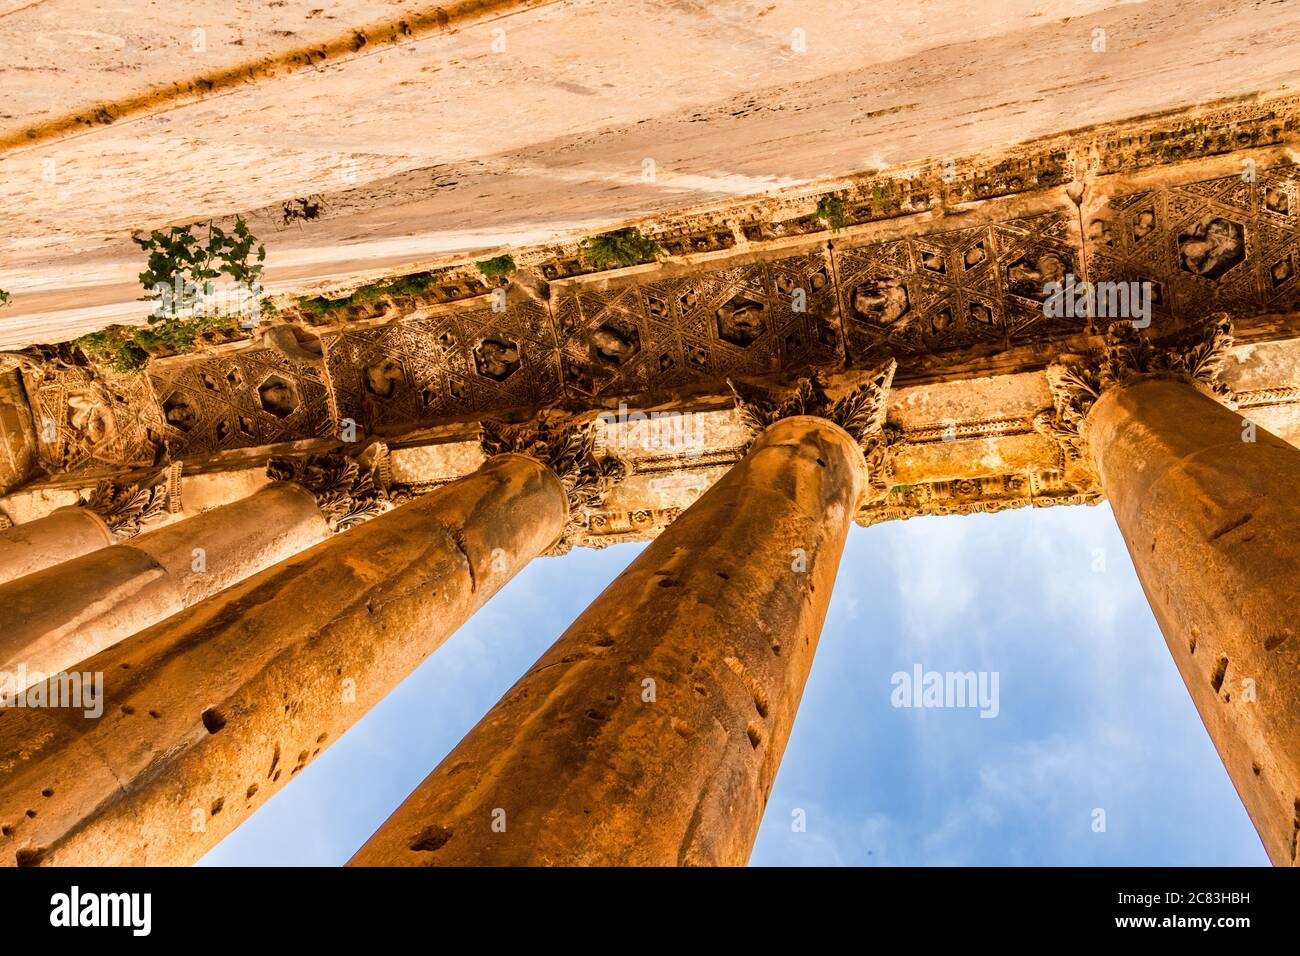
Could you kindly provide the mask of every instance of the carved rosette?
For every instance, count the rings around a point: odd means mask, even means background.
[[[1236,408],[1235,398],[1221,377],[1226,357],[1233,344],[1231,319],[1226,313],[1215,313],[1171,340],[1157,343],[1144,335],[1129,322],[1115,322],[1110,325],[1101,351],[1053,364],[1045,370],[1054,405],[1034,417],[1034,429],[1056,441],[1062,451],[1064,469],[1082,481],[1097,480],[1086,445],[1088,412],[1106,390],[1150,377],[1173,377],[1187,382],[1223,404]]]
[[[294,482],[311,493],[332,531],[338,533],[379,515],[409,497],[400,488],[392,490],[381,487],[375,481],[375,467],[336,453],[329,454],[273,458],[268,461],[267,475],[274,480]]]
[[[831,399],[820,375],[799,379],[792,390],[778,395],[768,390],[729,380],[738,411],[754,438],[767,427],[784,418],[807,415],[825,418],[840,426],[854,438],[862,448],[868,472],[866,502],[886,496],[893,483],[893,471],[889,452],[892,432],[886,425],[888,398],[897,364],[891,359],[838,399]]]
[[[125,484],[110,480],[100,480],[87,498],[79,498],[77,505],[93,512],[105,522],[116,541],[123,541],[140,533],[149,525],[157,522],[167,515],[179,511],[179,468],[173,470],[169,468],[153,482]],[[176,503],[175,509],[170,505],[174,496]]]
[[[512,453],[527,455],[547,465],[560,480],[569,502],[569,519],[561,540],[548,554],[562,554],[571,549],[573,538],[587,532],[593,511],[603,502],[613,486],[626,477],[630,469],[622,459],[608,455],[599,457],[595,454],[596,434],[594,421],[576,422],[552,422],[541,419],[522,425],[512,425],[490,420],[481,421],[481,445],[488,456]]]

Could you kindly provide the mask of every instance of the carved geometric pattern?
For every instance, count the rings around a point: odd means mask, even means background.
[[[384,426],[412,425],[444,417],[544,403],[560,398],[559,361],[554,332],[544,308],[521,296],[499,313],[487,308],[428,315],[421,312],[382,326],[322,335],[330,379],[335,389],[340,418],[350,418],[369,432]]]
[[[96,378],[86,369],[50,363],[38,368],[23,369],[22,376],[33,407],[41,465],[52,473],[94,469],[96,465],[117,466],[155,462],[162,450],[163,420],[145,375],[117,375],[110,381]]]
[[[839,362],[842,356],[829,261],[821,250],[766,262],[734,266],[612,290],[580,290],[562,295],[556,308],[557,327],[564,353],[563,375],[566,391],[572,398],[625,394],[741,375],[753,375]]]
[[[1044,285],[1078,271],[1081,256],[1071,215],[1054,212],[991,224],[925,234],[910,238],[855,246],[836,245],[834,254],[841,313],[845,318],[850,362],[863,365],[885,354],[916,354],[982,345],[1004,346],[1053,334],[1080,330],[1081,319],[1048,319],[1043,313]]]
[[[1282,166],[1177,186],[1161,186],[1115,197],[1087,214],[1088,279],[1092,281],[1153,281],[1153,316],[1187,319],[1218,309],[1244,315],[1296,309],[1300,302],[1300,173],[1296,166]]]
[[[254,348],[181,364],[157,364],[149,370],[164,420],[164,428],[169,454],[176,457],[284,442],[330,434],[333,430],[328,390],[319,368],[291,361],[273,349]]]

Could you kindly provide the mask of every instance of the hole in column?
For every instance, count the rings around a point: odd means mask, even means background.
[[[409,849],[413,851],[431,852],[441,849],[451,838],[453,834],[451,830],[441,826],[433,825],[427,827],[414,837],[409,845]]]
[[[1216,694],[1219,692],[1225,680],[1226,672],[1229,662],[1228,657],[1220,657],[1211,678],[1212,687]]]
[[[1193,626],[1189,640],[1189,651],[1192,655],[1195,653],[1199,637],[1199,630]]]
[[[213,802],[210,809],[210,815],[214,816],[219,815],[224,806],[224,798],[219,798]]]
[[[210,734],[214,734],[223,729],[226,725],[226,720],[218,711],[213,708],[208,708],[201,712],[201,720],[205,728]]]
[[[1252,770],[1255,776],[1260,776],[1262,772],[1262,769],[1259,763],[1252,761]]]
[[[44,853],[44,848],[25,848],[17,851],[15,857],[17,866],[22,867],[31,867],[39,865]]]
[[[747,729],[747,735],[753,749],[757,750],[761,744],[762,740],[762,732],[761,727],[756,720],[750,723]]]

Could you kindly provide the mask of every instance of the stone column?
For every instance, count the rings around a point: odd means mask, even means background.
[[[1231,340],[1228,324],[1216,321],[1188,340],[1160,348],[1134,334],[1126,323],[1114,328],[1101,361],[1090,368],[1054,369],[1050,374],[1063,420],[1073,421],[1110,504],[1158,623],[1205,726],[1274,864],[1295,865],[1300,813],[1300,449],[1250,423],[1215,399],[1228,398],[1217,374]]]
[[[0,583],[11,581],[113,544],[116,539],[105,520],[88,508],[75,505],[57,509],[44,517],[12,526],[0,532]]]
[[[116,547],[102,548],[0,586],[0,607],[5,608],[5,625],[0,634],[0,694],[13,693],[50,674],[57,673],[251,575],[324,539],[330,531],[312,492],[293,482],[276,482],[241,500],[138,536]]]
[[[105,677],[103,718],[90,720],[72,709],[14,709],[0,713],[0,861],[23,864],[182,865],[197,859],[278,790],[444,642],[451,633],[531,559],[558,542],[570,510],[565,488],[583,487],[591,455],[590,438],[546,463],[522,454],[500,454],[469,475],[294,556],[100,653],[77,669]],[[56,689],[48,682],[27,691],[50,695]]]
[[[45,517],[0,531],[0,584],[34,573],[136,536],[157,521],[180,510],[179,484],[182,465],[178,462],[167,467],[150,482],[128,483],[108,479],[99,481],[88,498],[79,499],[76,505],[60,508]]]
[[[743,459],[689,508],[607,588],[360,849],[350,865],[741,865],[748,859],[811,666],[847,532],[865,487],[866,466],[860,438],[869,427],[878,435],[892,368],[831,408],[814,382],[780,409],[747,407],[766,428]],[[852,427],[854,435],[825,417],[798,414],[812,410]]]

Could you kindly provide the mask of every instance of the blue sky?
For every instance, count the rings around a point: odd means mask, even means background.
[[[1107,505],[1090,508],[1029,509],[990,515],[924,518],[851,530],[817,657],[751,861],[752,865],[1266,865],[1267,859],[1166,650]],[[388,815],[643,546],[626,545],[534,561],[430,659],[205,859],[207,865],[337,865],[346,861]],[[894,708],[891,677],[918,664],[928,671],[997,671],[1000,713],[983,720],[975,709]],[[1098,808],[1105,813],[1105,832],[1093,831]]]

